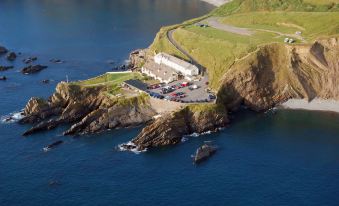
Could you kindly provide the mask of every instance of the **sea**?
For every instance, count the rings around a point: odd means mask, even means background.
[[[141,131],[141,127],[108,131],[100,134],[77,137],[62,136],[62,132],[67,129],[68,125],[61,126],[51,131],[42,132],[26,137],[20,135],[31,126],[15,123],[2,122],[6,117],[21,110],[32,96],[47,97],[52,94],[58,82],[67,80],[72,81],[86,79],[110,71],[116,66],[124,64],[132,50],[149,46],[160,27],[177,23],[191,18],[201,16],[215,8],[200,0],[0,0],[0,44],[13,51],[22,53],[13,63],[7,62],[4,57],[0,57],[0,65],[12,65],[16,68],[0,73],[9,79],[0,83],[0,202],[0,206],[76,205],[247,205],[263,206],[268,205],[323,205],[332,206],[339,205],[339,115],[334,113],[293,110],[279,110],[260,113],[241,111],[232,115],[232,123],[218,133],[191,136],[178,145],[149,150],[142,153],[122,152],[117,149],[117,145],[129,141]],[[218,152],[208,160],[198,165],[193,164],[191,156],[199,146],[207,140],[218,146]],[[38,57],[37,63],[49,66],[45,71],[32,75],[22,75],[19,70],[24,66],[22,60],[31,56]],[[61,145],[47,152],[41,150],[47,145],[59,140],[65,141]],[[62,60],[62,64],[51,63],[49,60],[54,58]],[[43,79],[51,79],[49,84],[42,84]]]

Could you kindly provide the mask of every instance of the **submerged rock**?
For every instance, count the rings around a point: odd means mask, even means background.
[[[42,149],[46,152],[63,143],[63,141],[61,140],[57,140],[59,141],[53,142],[54,143],[47,145],[49,146],[47,146]]]
[[[14,68],[13,66],[0,66],[0,71],[4,71]]]
[[[42,80],[42,83],[47,84],[51,81],[48,79],[44,79],[46,80]]]
[[[0,55],[6,54],[8,51],[5,47],[1,46],[0,47]]]
[[[22,61],[26,64],[29,64],[37,60],[39,58],[35,57],[30,57],[25,59]]]
[[[61,61],[63,60],[52,58],[54,59],[50,59],[51,64],[52,63],[55,63],[60,64],[64,62],[65,61]]]
[[[39,65],[33,65],[35,66],[29,65],[31,66],[28,66],[22,69],[21,72],[24,74],[31,74],[36,73],[42,70],[47,68],[47,66]]]
[[[196,163],[199,163],[205,160],[214,154],[217,150],[217,148],[213,146],[206,144],[203,145],[196,150],[196,153],[193,160],[195,164]]]
[[[7,77],[5,76],[0,76],[0,80],[7,80]]]
[[[6,57],[8,61],[14,61],[17,57],[16,53],[14,52],[10,52]]]

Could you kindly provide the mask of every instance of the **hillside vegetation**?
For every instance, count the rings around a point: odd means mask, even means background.
[[[202,18],[189,21],[182,24],[169,27],[163,27],[150,47],[150,52],[165,52],[187,59],[184,55],[173,46],[167,37],[167,31],[174,29],[173,37],[177,43],[199,62],[203,66],[207,69],[210,80],[210,87],[216,91],[220,88],[222,79],[227,71],[236,63],[244,59],[253,52],[257,51],[262,46],[274,43],[284,45],[284,38],[293,38],[296,44],[312,44],[316,39],[339,35],[339,0],[272,0],[268,1],[264,0],[235,0],[218,8]],[[210,27],[201,27],[196,25],[197,21],[206,24],[210,17],[216,18],[220,24],[229,25],[242,28],[246,28],[252,32],[252,35],[242,35]],[[295,35],[298,30],[302,33],[300,36]]]

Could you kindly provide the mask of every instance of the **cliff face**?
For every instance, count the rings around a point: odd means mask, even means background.
[[[163,116],[144,128],[138,136],[134,139],[132,141],[136,146],[138,150],[143,150],[149,148],[175,144],[179,143],[184,135],[188,135],[194,133],[201,133],[212,130],[214,131],[217,128],[226,126],[229,122],[226,110],[222,109],[215,110],[215,109],[210,110],[208,109],[200,111],[196,111],[188,106],[183,109]],[[221,107],[217,105],[213,105],[213,107]]]
[[[146,49],[137,49],[139,50],[132,51],[129,56],[129,62],[130,60],[129,66],[132,70],[139,69],[141,68],[146,61],[146,60],[148,56],[148,52],[150,52]]]
[[[331,38],[327,39],[319,40],[310,45],[290,45],[274,44],[263,46],[247,57],[235,63],[224,76],[218,94],[218,103],[226,105],[227,108],[232,109],[238,108],[240,104],[244,104],[250,108],[257,111],[266,110],[271,108],[278,104],[282,103],[291,98],[306,98],[310,100],[316,97],[327,99],[339,100],[339,38]]]
[[[129,99],[128,103],[110,99],[103,93],[104,89],[103,87],[81,87],[76,85],[61,83],[57,86],[55,93],[47,100],[32,98],[27,104],[24,110],[25,117],[19,122],[37,124],[23,134],[26,135],[43,130],[48,130],[54,128],[59,125],[65,123],[72,124],[69,130],[65,131],[64,135],[81,134],[98,132],[119,127],[124,127],[135,126],[151,120],[155,113],[148,105],[147,102],[140,102],[139,98],[137,97]]]

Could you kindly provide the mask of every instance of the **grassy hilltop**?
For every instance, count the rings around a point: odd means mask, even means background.
[[[206,16],[188,21],[180,24],[162,28],[156,37],[153,43],[150,47],[150,52],[158,52],[163,51],[180,57],[184,59],[189,59],[174,47],[169,41],[167,37],[167,31],[173,30],[173,37],[175,41],[201,64],[207,69],[209,76],[212,89],[217,90],[220,88],[220,81],[224,75],[235,62],[240,61],[246,57],[252,52],[256,51],[260,46],[275,43],[283,44],[286,37],[295,39],[297,44],[308,44],[319,38],[324,37],[335,36],[339,34],[339,0],[235,0],[216,9]],[[198,22],[207,24],[207,20],[214,17],[219,23],[236,27],[245,28],[253,33],[250,35],[242,35],[210,27],[200,27],[195,24]],[[303,32],[300,37],[296,36],[296,31]]]

